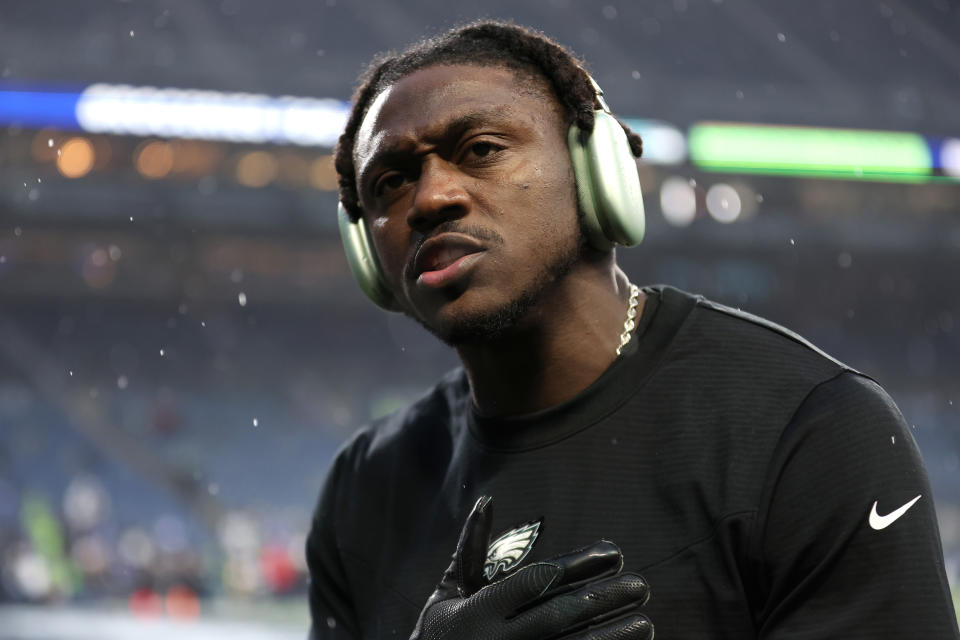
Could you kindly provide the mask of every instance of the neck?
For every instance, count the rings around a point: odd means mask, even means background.
[[[480,414],[487,416],[513,416],[531,413],[555,406],[574,397],[597,379],[615,359],[628,307],[629,282],[626,276],[615,264],[611,257],[604,269],[595,267],[572,271],[534,307],[515,329],[497,341],[457,347],[457,352],[468,376],[474,403]],[[644,298],[641,294],[637,311],[638,317],[643,308]]]

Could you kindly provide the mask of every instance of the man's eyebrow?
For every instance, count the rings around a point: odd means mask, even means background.
[[[511,124],[515,121],[512,117],[508,116],[502,108],[491,108],[467,113],[456,117],[452,119],[445,125],[443,135],[448,136],[451,134],[459,134],[473,127],[489,124],[495,125],[502,124]]]
[[[438,141],[461,135],[469,129],[485,125],[511,125],[515,120],[509,115],[509,111],[502,108],[490,108],[470,112],[457,116],[444,123],[442,127],[425,137],[429,140]],[[387,164],[406,157],[411,153],[413,146],[409,141],[399,141],[392,144],[388,142],[377,149],[361,169],[359,182],[362,188],[365,179],[373,169],[382,164]]]

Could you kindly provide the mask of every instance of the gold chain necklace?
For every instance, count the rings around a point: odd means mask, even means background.
[[[616,355],[619,356],[622,350],[630,341],[632,336],[632,332],[636,326],[636,318],[640,289],[635,285],[629,282],[630,290],[629,302],[626,319],[624,323],[624,329],[620,336],[619,346],[616,349]]]

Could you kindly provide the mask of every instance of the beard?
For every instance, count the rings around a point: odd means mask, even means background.
[[[496,308],[464,315],[443,326],[430,326],[417,317],[413,318],[450,347],[457,347],[495,342],[508,336],[538,303],[568,274],[581,258],[586,244],[586,237],[582,229],[567,247],[558,247],[550,262],[545,264],[526,287],[510,300]]]

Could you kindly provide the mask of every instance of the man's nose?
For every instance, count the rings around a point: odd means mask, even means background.
[[[454,165],[437,156],[429,156],[424,161],[418,178],[413,202],[407,216],[407,222],[412,229],[425,233],[442,222],[464,216],[469,210],[469,196],[463,184],[464,177]]]

